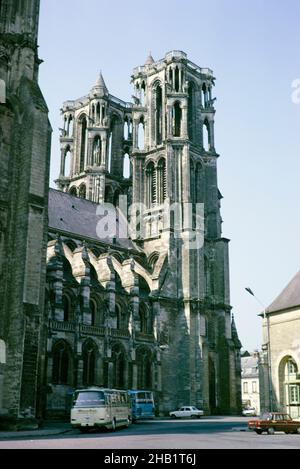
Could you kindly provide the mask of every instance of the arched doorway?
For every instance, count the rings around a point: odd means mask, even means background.
[[[279,368],[279,394],[280,406],[282,410],[290,414],[292,418],[300,418],[300,378],[297,364],[293,357],[287,355],[281,362]]]

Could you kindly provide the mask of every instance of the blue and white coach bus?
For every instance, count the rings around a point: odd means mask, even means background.
[[[130,390],[128,392],[131,402],[132,422],[141,419],[151,419],[155,417],[155,406],[153,394],[151,391],[137,390]]]

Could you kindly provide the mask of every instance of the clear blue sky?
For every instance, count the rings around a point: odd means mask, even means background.
[[[77,98],[88,93],[101,69],[110,92],[123,99],[130,100],[132,93],[130,77],[133,68],[144,63],[150,50],[156,60],[162,58],[168,50],[179,49],[188,53],[189,59],[201,66],[213,68],[217,79],[215,93],[217,98],[216,135],[216,147],[221,156],[219,160],[219,185],[224,198],[222,208],[224,236],[230,238],[231,293],[238,329],[244,348],[251,350],[261,346],[261,321],[257,316],[261,309],[259,305],[243,288],[250,286],[266,305],[270,304],[300,268],[299,248],[300,234],[299,206],[300,192],[300,106],[292,103],[292,82],[300,77],[299,49],[300,45],[300,4],[299,0],[186,0],[154,0],[150,2],[133,0],[104,2],[100,0],[41,0],[40,43],[40,55],[46,62],[41,66],[40,83],[50,109],[50,118],[54,131],[52,149],[51,186],[59,171],[58,129],[61,125],[59,109],[65,100]]]

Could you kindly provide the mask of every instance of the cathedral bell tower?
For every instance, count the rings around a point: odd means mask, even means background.
[[[131,183],[131,173],[124,171],[125,159],[129,159],[132,141],[131,122],[131,104],[110,95],[101,72],[89,95],[74,101],[68,101],[64,103],[62,108],[63,124],[60,141],[61,147],[61,166],[59,178],[56,182],[59,189],[81,198],[87,199],[96,203],[102,203],[106,202],[117,205],[120,194],[126,193]],[[124,124],[127,128],[126,138],[124,134]]]
[[[167,53],[162,60],[156,61],[150,55],[144,65],[134,69],[132,79],[135,90],[135,102],[132,109],[133,129],[132,161],[133,165],[133,201],[141,205],[138,221],[133,217],[133,237],[145,251],[150,261],[157,258],[158,266],[165,262],[165,275],[157,295],[160,302],[159,323],[168,329],[169,344],[162,357],[164,388],[171,396],[176,388],[178,406],[191,402],[211,412],[222,411],[227,412],[236,407],[238,399],[236,390],[229,391],[230,376],[234,371],[235,352],[232,344],[231,313],[229,285],[228,240],[222,237],[220,207],[221,194],[218,189],[217,174],[218,155],[215,148],[214,129],[215,113],[213,91],[215,80],[212,70],[200,67],[189,60],[184,52],[175,50]],[[180,368],[179,374],[168,372]]]
[[[136,240],[142,242],[146,251],[169,250],[174,244],[174,235],[177,240],[177,249],[182,250],[182,264],[179,269],[190,274],[184,277],[182,288],[186,297],[203,297],[203,283],[195,277],[192,264],[198,259],[198,264],[202,266],[204,235],[214,238],[221,235],[221,220],[219,210],[219,194],[217,186],[216,167],[217,156],[214,140],[214,122],[215,110],[212,95],[215,79],[211,70],[207,68],[200,68],[188,60],[186,53],[179,51],[172,51],[162,60],[155,62],[150,54],[145,65],[134,70],[133,77],[136,100],[133,110],[133,201],[144,204],[142,231],[136,234]],[[205,225],[197,223],[197,204],[202,204],[206,211]],[[188,250],[196,235],[203,240],[199,249]],[[164,215],[166,204],[171,210],[170,223],[166,225]],[[211,187],[206,191],[208,180]],[[193,276],[193,282],[188,281]],[[177,217],[174,221],[174,212]]]

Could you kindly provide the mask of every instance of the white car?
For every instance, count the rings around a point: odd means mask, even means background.
[[[204,414],[203,410],[200,410],[193,406],[184,406],[186,407],[181,407],[179,410],[170,412],[169,416],[170,415],[173,418],[201,418]]]
[[[242,412],[243,416],[249,417],[252,416],[256,416],[257,414],[256,409],[254,408],[244,408]]]

